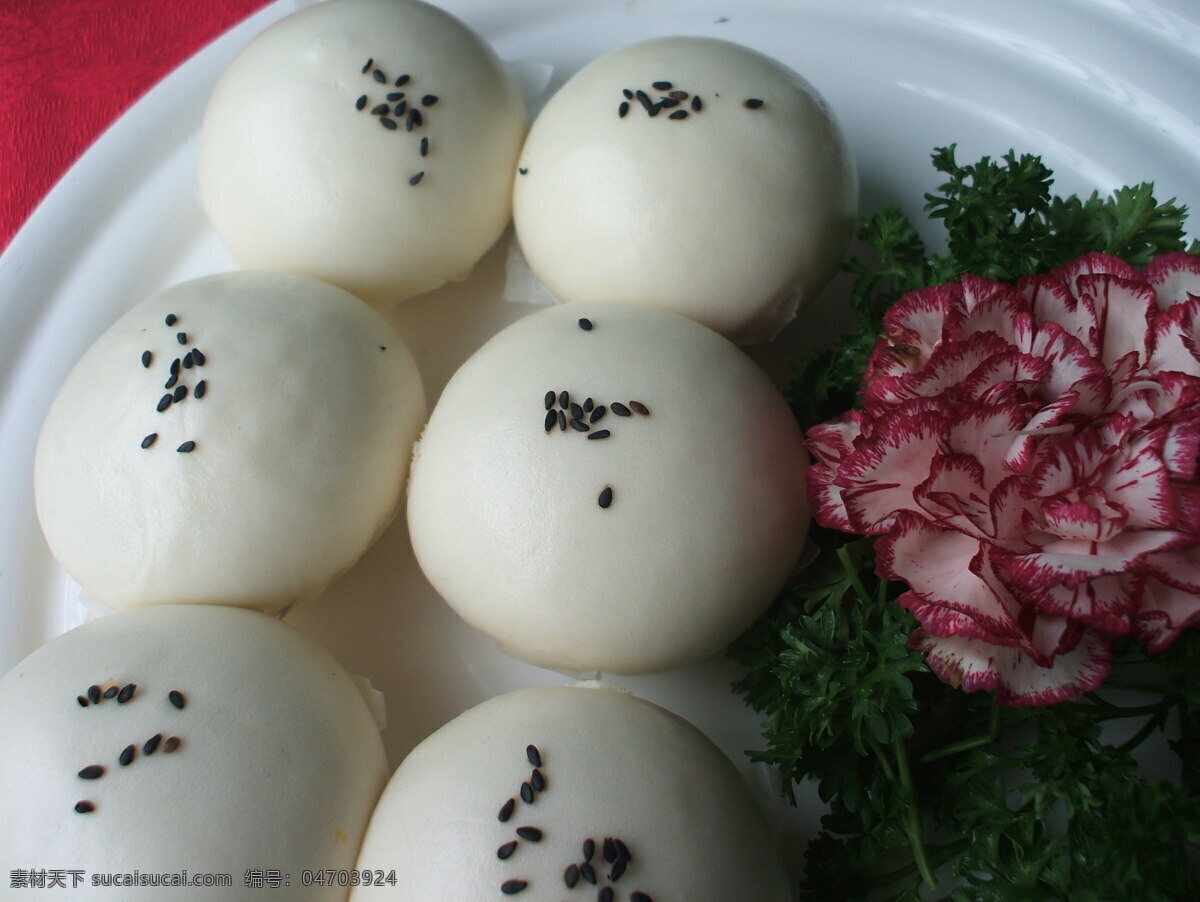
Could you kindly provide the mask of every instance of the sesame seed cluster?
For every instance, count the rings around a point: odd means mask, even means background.
[[[119,767],[125,768],[133,764],[138,755],[139,746],[143,757],[147,758],[153,755],[160,749],[167,754],[175,753],[184,742],[179,735],[166,735],[160,732],[141,742],[129,743],[114,757]],[[89,686],[85,694],[78,695],[76,700],[80,708],[94,708],[109,700],[115,701],[117,705],[126,705],[134,701],[138,686],[133,682],[122,685],[111,683],[103,688],[99,683]],[[78,778],[85,781],[96,781],[109,774],[109,768],[102,764],[88,764],[77,772]],[[179,689],[171,689],[165,696],[169,706],[181,711],[187,706],[187,699]],[[99,806],[94,797],[77,801],[72,809],[77,813],[90,815],[97,812]]]
[[[366,93],[359,96],[355,102],[355,109],[362,112],[370,105],[370,113],[384,129],[399,133],[399,121],[404,122],[404,133],[411,133],[424,127],[429,108],[437,104],[440,98],[437,94],[425,93],[418,98],[414,92],[411,98],[407,95],[413,90],[411,74],[405,73],[396,77],[390,87],[403,90],[387,91],[384,101],[373,105],[372,96]],[[361,69],[362,75],[367,75],[377,84],[386,86],[389,78],[372,57],[368,59]],[[418,153],[421,158],[427,157],[430,149],[429,137],[422,135],[419,140]],[[417,186],[427,174],[423,168],[409,177],[408,182],[410,186]]]

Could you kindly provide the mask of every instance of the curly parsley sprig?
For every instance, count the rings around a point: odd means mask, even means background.
[[[784,591],[770,611],[731,647],[730,654],[749,669],[734,687],[762,717],[766,748],[750,754],[782,769],[789,794],[794,780],[815,779],[830,810],[806,854],[804,898],[824,902],[851,900],[1010,902],[1029,900],[1185,899],[1200,881],[1200,634],[1189,630],[1164,653],[1150,656],[1132,640],[1119,641],[1105,688],[1078,701],[1045,708],[1000,708],[988,693],[965,694],[938,681],[905,642],[916,621],[895,602],[905,587],[875,576],[872,540],[814,528],[819,554]],[[1155,200],[1152,184],[1123,188],[1104,198],[1053,197],[1053,175],[1039,157],[1012,153],[960,167],[953,146],[934,149],[933,166],[947,178],[924,208],[946,227],[946,252],[931,254],[908,219],[895,207],[865,218],[858,237],[874,252],[872,262],[852,258],[846,268],[857,277],[850,299],[859,327],[830,348],[797,363],[789,399],[803,427],[809,427],[852,407],[885,310],[906,291],[958,279],[966,272],[1006,281],[1051,269],[1092,250],[1113,253],[1140,267],[1158,254],[1184,249],[1185,207]],[[1178,734],[1165,751],[1174,773],[1145,773],[1132,753],[1162,738],[1168,723]]]

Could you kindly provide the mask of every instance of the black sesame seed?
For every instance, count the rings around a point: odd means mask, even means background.
[[[127,766],[133,761],[136,754],[136,746],[130,743],[121,753],[118,760],[121,766]]]
[[[607,412],[607,408],[603,405],[598,405],[591,413],[589,420],[590,423],[594,424],[603,418]]]
[[[498,818],[500,822],[507,822],[511,817],[515,807],[515,799],[509,798],[504,804],[499,811]]]
[[[526,747],[526,753],[528,762],[535,768],[541,767],[543,764],[539,749],[534,745],[531,744]]]
[[[629,105],[628,101],[622,101],[619,105],[618,110],[618,114],[619,118],[624,118],[628,114],[629,110]]]
[[[178,385],[173,392],[173,402],[178,403],[182,401],[186,398],[188,390],[187,385]]]
[[[155,734],[154,736],[147,740],[143,746],[143,753],[147,755],[152,755],[157,749],[163,738],[161,734]]]
[[[140,443],[142,449],[147,449],[151,447],[157,439],[158,435],[157,433],[152,433],[145,436]]]
[[[605,439],[611,436],[610,430],[602,429],[595,432],[589,433],[587,437],[589,440],[598,439]]]
[[[520,175],[525,175],[528,173],[528,169],[523,167],[522,167],[518,169],[518,171]]]
[[[180,358],[175,358],[172,362],[169,368],[169,372],[173,375],[178,375],[180,371],[181,363]]]
[[[103,776],[105,772],[105,768],[100,765],[90,765],[85,767],[78,772],[79,777],[86,780],[93,780],[98,779]]]
[[[523,801],[528,804],[533,803],[534,799],[534,792],[530,782],[523,782],[520,791],[520,796]]]
[[[663,91],[669,91],[673,86],[671,82],[667,81],[657,81],[652,83],[652,87],[656,90]]]
[[[398,119],[403,117],[408,109],[408,105],[406,100],[402,100],[395,105],[394,116]]]
[[[567,427],[567,420],[565,412],[559,409],[558,414],[558,423],[560,431],[565,431]]]
[[[582,409],[586,413],[590,413],[595,407],[594,400],[590,397],[585,399]]]
[[[636,98],[648,113],[649,113],[654,105],[653,102],[645,92],[639,89],[636,93]]]
[[[590,331],[593,327],[593,323],[587,318],[580,318],[578,321],[579,328],[585,331]]]
[[[614,882],[618,882],[620,878],[624,873],[628,864],[628,859],[619,857],[614,863],[608,878]]]
[[[534,790],[538,792],[544,791],[546,787],[546,780],[544,775],[540,769],[535,768],[532,772],[530,782]]]
[[[633,92],[628,89],[622,89],[622,93],[624,97],[628,100],[634,98]]]
[[[553,410],[548,410],[546,413],[544,423],[544,429],[546,433],[550,433],[553,429],[557,422],[557,412]]]
[[[606,886],[599,891],[598,898],[598,902],[613,902],[614,894],[612,887],[608,887]]]
[[[439,99],[437,95],[427,94],[422,97],[421,102],[423,106],[430,107],[436,104]]]
[[[374,63],[373,58],[369,58],[362,68],[362,74],[366,74],[370,70]]]
[[[703,106],[701,98],[698,96],[693,96],[691,103],[691,107],[693,111],[697,112],[701,111]]]
[[[178,332],[176,335],[177,342],[181,345],[187,345],[187,336],[186,332]]]
[[[570,406],[569,410],[571,417],[578,419],[582,419],[585,413],[583,407],[574,401]]]
[[[413,129],[422,125],[423,119],[420,110],[414,108],[409,111],[406,122],[406,129],[411,132]]]
[[[190,350],[183,358],[183,369],[190,369],[194,366],[193,360],[193,356]]]
[[[546,392],[544,399],[545,410],[549,410],[552,409],[555,403],[557,396],[555,392],[551,390]]]
[[[393,102],[403,100],[405,96],[405,92],[393,92],[387,94],[386,98],[389,102]]]
[[[150,350],[145,350],[141,356],[141,362],[144,368],[148,368],[151,364],[152,360],[152,354]]]
[[[662,105],[656,103],[649,108],[648,113],[650,117],[654,117],[658,115],[662,108]]]
[[[597,877],[594,867],[589,863],[585,863],[580,866],[581,874],[585,880],[593,886],[597,884]]]
[[[137,688],[136,684],[131,683],[121,688],[121,689],[117,696],[118,703],[125,704],[133,698]]]
[[[168,314],[165,318],[165,324],[169,327],[174,326],[178,319],[177,315],[173,314]]]
[[[533,842],[540,842],[543,837],[543,832],[538,828],[530,826],[523,826],[516,828],[517,835],[523,839]]]
[[[387,103],[376,105],[371,111],[371,115],[387,115],[390,113],[391,109]]]
[[[426,172],[422,171],[419,171],[409,179],[409,184],[413,186],[417,185],[423,178]]]
[[[408,83],[410,79],[410,75],[406,74],[403,74],[397,78],[394,83],[394,86],[400,87]]]
[[[650,412],[647,406],[641,402],[637,401],[630,401],[628,406],[635,412],[644,416],[648,416]]]
[[[627,861],[631,861],[633,857],[630,853],[625,843],[621,839],[617,838],[613,840],[617,848],[618,860],[623,859]]]
[[[195,387],[193,391],[193,397],[196,399],[202,399],[206,393],[207,385],[206,380],[201,380]]]
[[[610,405],[610,408],[614,414],[623,417],[627,417],[631,416],[630,409],[620,402],[615,402]]]
[[[360,111],[364,109],[368,101],[368,97],[364,94],[359,97],[355,103],[356,109]]]
[[[189,453],[195,449],[196,445],[195,441],[191,440],[188,440],[178,446],[176,450],[181,453]]]
[[[502,893],[506,895],[514,895],[519,893],[526,889],[528,885],[527,881],[521,880],[507,880],[500,887]]]
[[[89,703],[86,697],[82,695],[77,696],[77,701],[80,707],[88,707]]]
[[[593,839],[589,838],[584,841],[582,848],[582,856],[585,862],[590,862],[595,853],[595,843]]]
[[[427,137],[422,137],[419,147],[419,153],[421,157],[425,157],[428,153],[429,141]]]
[[[606,486],[599,495],[598,500],[599,508],[606,509],[611,505],[613,498],[613,490],[611,486]]]
[[[398,126],[395,120],[385,116],[381,116],[378,120],[383,127],[388,130],[395,130]]]
[[[164,388],[169,389],[173,388],[178,382],[179,378],[179,373],[172,373],[164,384]]]
[[[565,409],[569,407],[570,403],[570,393],[564,390],[559,395],[559,406]]]
[[[119,687],[114,685],[106,689],[103,693],[103,698],[108,699],[114,699],[119,693]]]
[[[167,738],[163,746],[164,753],[171,753],[175,751],[179,748],[181,741],[179,737],[175,736],[172,736]]]
[[[517,841],[510,841],[501,845],[497,850],[497,857],[501,860],[506,860],[514,853],[518,845]]]
[[[575,864],[571,864],[564,872],[564,883],[569,888],[574,888],[578,883],[580,879],[580,871],[579,866]]]
[[[179,709],[185,708],[186,704],[186,699],[180,691],[172,689],[168,694],[168,699],[172,705]]]
[[[688,118],[689,114],[686,110],[676,110],[670,114],[669,118],[673,120],[682,120]]]
[[[87,691],[87,696],[92,703],[95,704],[99,702],[101,698],[101,691],[98,685],[91,685]]]
[[[651,896],[645,893],[638,891],[634,891],[630,897],[630,902],[654,902]]]
[[[89,801],[84,800],[76,803],[74,807],[75,811],[82,814],[90,813],[94,811],[95,807],[93,803]]]
[[[659,102],[660,107],[666,109],[670,109],[679,105],[679,100],[669,97],[665,98],[662,98]]]
[[[603,840],[602,851],[602,856],[606,863],[611,863],[615,861],[617,857],[617,851],[615,843],[611,837],[607,837]]]
[[[668,96],[673,99],[679,101],[686,100],[689,96],[688,92],[680,90],[670,91]]]
[[[193,348],[190,352],[193,362],[195,366],[203,366],[207,360],[205,356],[198,348]]]
[[[379,83],[385,83],[387,79],[385,74],[379,69],[375,69],[372,73],[372,77]]]
[[[582,419],[576,418],[572,418],[569,423],[573,429],[579,432],[587,432],[590,430],[590,426],[582,421]]]
[[[760,99],[754,98],[746,100],[744,104],[746,108],[753,109],[757,109],[762,107],[764,102]]]

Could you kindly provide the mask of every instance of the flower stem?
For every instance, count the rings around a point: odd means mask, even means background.
[[[985,733],[959,740],[930,751],[921,756],[918,760],[918,764],[924,765],[940,759],[954,755],[990,744],[998,737],[1000,707],[993,702],[993,706],[989,716],[988,728]]]
[[[871,602],[872,597],[861,580],[858,569],[851,559],[847,547],[843,545],[837,548],[837,554],[849,581],[862,602],[867,605]]]
[[[937,883],[928,862],[922,836],[921,819],[916,791],[911,772],[906,747],[902,740],[897,739],[892,743],[901,784],[908,797],[905,830],[908,836],[915,863],[927,888],[936,889]]]

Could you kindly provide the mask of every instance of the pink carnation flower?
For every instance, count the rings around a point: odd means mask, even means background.
[[[862,387],[863,408],[809,430],[809,445],[818,462],[810,471],[809,493],[818,523],[841,530],[880,536],[876,551],[879,573],[910,586],[900,601],[920,622],[910,640],[941,679],[967,691],[996,690],[1002,704],[1041,705],[1076,697],[1099,686],[1108,672],[1113,637],[1131,634],[1152,651],[1161,650],[1200,618],[1200,257],[1176,252],[1158,258],[1140,273],[1114,256],[1091,253],[1047,275],[1021,279],[1015,286],[975,277],[909,293],[888,311]]]

